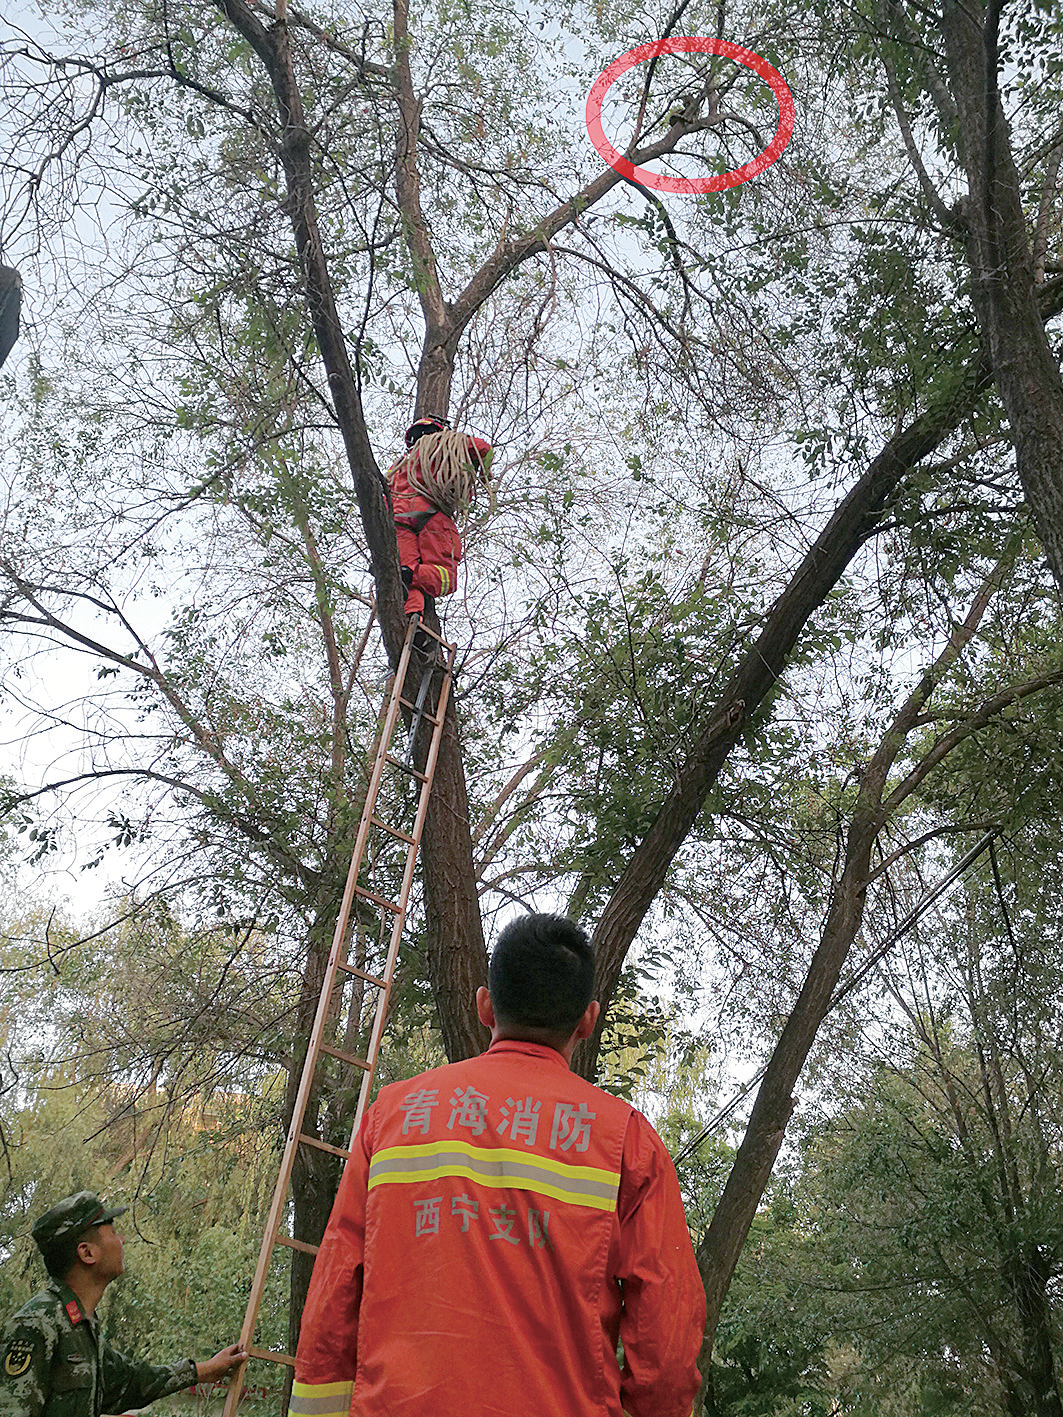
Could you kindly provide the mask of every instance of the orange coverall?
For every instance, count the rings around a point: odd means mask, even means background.
[[[414,573],[404,606],[405,614],[424,612],[424,595],[439,597],[452,593],[456,586],[456,570],[462,556],[462,543],[457,527],[451,517],[419,492],[410,488],[401,460],[388,473],[400,563]],[[490,452],[490,444],[469,434],[468,443],[471,456],[479,458]]]
[[[689,1417],[698,1384],[696,1360],[704,1329],[705,1304],[674,1168],[661,1140],[641,1113],[572,1073],[560,1054],[546,1046],[500,1039],[483,1055],[386,1087],[366,1115],[344,1174],[317,1260],[303,1316],[290,1411],[296,1417],[575,1417]],[[617,1362],[617,1339],[623,1341],[623,1369]]]
[[[456,568],[462,557],[462,545],[459,531],[450,516],[433,505],[426,497],[410,488],[403,471],[400,467],[392,475],[390,484],[400,564],[411,569],[414,576],[403,608],[406,614],[424,611],[424,594],[436,597],[450,594],[456,586]]]

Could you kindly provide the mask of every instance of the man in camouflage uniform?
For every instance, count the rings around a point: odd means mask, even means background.
[[[106,1344],[94,1312],[108,1284],[123,1272],[123,1240],[111,1223],[127,1208],[107,1206],[92,1192],[82,1192],[64,1199],[39,1218],[32,1232],[50,1276],[50,1284],[3,1325],[0,1341],[0,1417],[100,1417],[101,1413],[119,1414],[200,1382],[211,1382],[225,1375],[248,1355],[236,1343],[201,1363],[187,1358],[165,1367],[130,1360]]]

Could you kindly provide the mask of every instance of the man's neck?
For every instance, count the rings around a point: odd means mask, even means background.
[[[564,1045],[540,1035],[536,1037],[534,1031],[502,1030],[497,1027],[492,1030],[491,1042],[508,1041],[518,1043],[528,1043],[547,1048],[559,1054],[569,1067],[577,1040],[574,1035]]]
[[[94,1317],[97,1306],[107,1286],[107,1281],[101,1282],[94,1271],[81,1266],[77,1266],[66,1276],[64,1283],[76,1296],[83,1313],[89,1317]]]

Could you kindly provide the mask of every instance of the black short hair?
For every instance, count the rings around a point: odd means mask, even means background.
[[[51,1246],[46,1250],[41,1251],[43,1260],[49,1276],[58,1281],[63,1281],[71,1271],[78,1257],[77,1252],[79,1244],[84,1240],[98,1242],[99,1226],[90,1226],[76,1236],[66,1238]]]
[[[489,990],[497,1022],[503,1025],[537,1031],[567,1041],[592,999],[594,986],[594,958],[586,932],[577,923],[563,916],[550,914],[527,914],[509,923],[499,935],[489,963]]]

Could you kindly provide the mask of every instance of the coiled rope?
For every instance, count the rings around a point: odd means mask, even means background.
[[[476,495],[478,483],[488,481],[489,454],[482,460],[465,433],[455,429],[446,429],[423,437],[389,470],[388,481],[393,484],[396,474],[402,470],[411,489],[422,495],[453,518],[470,507]]]

